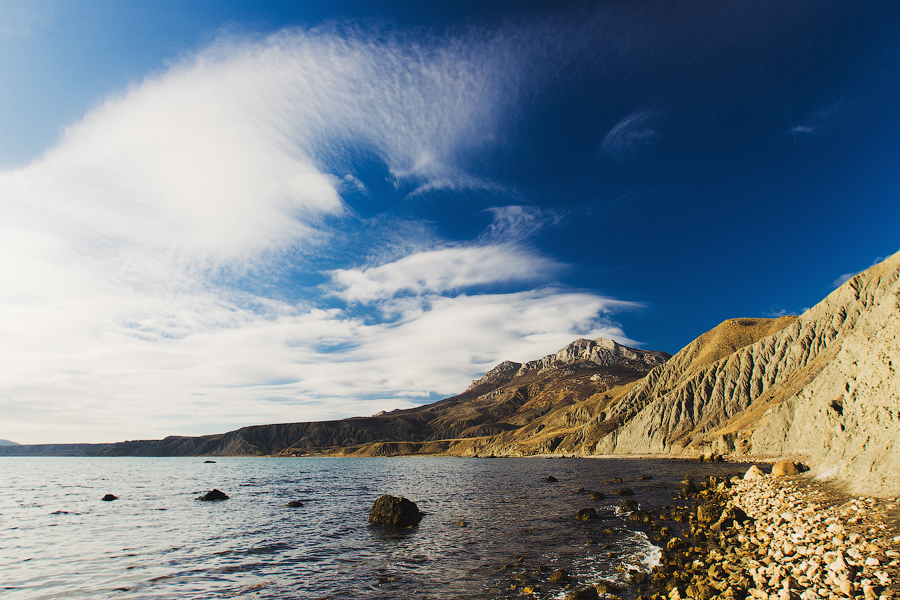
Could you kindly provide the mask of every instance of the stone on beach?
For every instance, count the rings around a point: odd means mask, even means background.
[[[796,475],[807,470],[804,464],[791,461],[781,461],[774,464],[772,470],[771,475],[776,477],[785,476],[791,476]]]
[[[383,524],[398,527],[411,527],[417,525],[421,520],[424,513],[420,511],[415,503],[405,498],[388,495],[383,495],[376,500],[369,514],[369,521],[375,523]]]
[[[765,476],[765,474],[758,466],[754,465],[748,469],[743,478],[746,480],[751,480],[760,478]]]

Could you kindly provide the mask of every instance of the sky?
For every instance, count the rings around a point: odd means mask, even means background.
[[[609,337],[627,345],[673,353],[725,319],[800,314],[850,277],[900,249],[900,4],[893,1],[763,0],[545,2],[506,0],[435,3],[394,0],[262,1],[0,0],[0,438],[26,443],[102,442],[219,433],[246,425],[334,419],[412,407],[457,394],[498,362],[535,360],[579,338]]]

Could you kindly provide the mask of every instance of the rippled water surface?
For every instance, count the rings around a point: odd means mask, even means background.
[[[199,458],[30,458],[0,457],[0,596],[11,599],[74,598],[488,598],[517,596],[512,586],[532,578],[545,580],[551,569],[566,568],[585,581],[619,578],[616,568],[621,562],[648,567],[654,549],[643,533],[630,530],[614,510],[620,499],[608,492],[628,485],[644,507],[653,508],[669,503],[677,482],[686,471],[697,476],[737,472],[738,465],[704,465],[666,460],[394,458],[216,458],[212,465]],[[384,493],[409,497],[428,514],[417,528],[397,530],[369,524],[366,518],[374,500]],[[197,502],[194,497],[216,487],[231,496],[224,502]],[[585,523],[573,520],[578,508],[595,506],[602,519]],[[539,581],[539,598],[562,597],[562,589]],[[588,493],[575,493],[581,487],[608,493],[605,500],[591,501]],[[625,480],[620,486],[603,484],[615,475]],[[107,492],[120,497],[114,502],[100,501]],[[291,499],[303,502],[302,508],[284,507]],[[652,474],[653,480],[638,481],[641,473]],[[548,475],[558,478],[556,483],[543,482]]]

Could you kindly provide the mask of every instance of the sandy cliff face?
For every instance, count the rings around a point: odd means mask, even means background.
[[[893,478],[900,461],[900,385],[896,374],[900,360],[900,252],[847,282],[797,319],[729,321],[696,340],[640,382],[607,413],[607,431],[586,434],[594,453],[644,453],[700,454],[708,452],[771,456],[794,454],[816,466],[816,473],[837,478],[857,493],[881,493],[900,488]]]

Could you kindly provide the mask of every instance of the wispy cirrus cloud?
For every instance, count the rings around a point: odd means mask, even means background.
[[[511,242],[524,240],[546,227],[559,224],[564,215],[559,210],[551,210],[535,206],[508,205],[488,208],[487,211],[493,216],[493,221],[485,234],[485,238],[500,241]]]
[[[657,138],[659,134],[654,124],[658,119],[660,115],[659,111],[649,110],[642,110],[633,113],[619,121],[606,135],[600,147],[601,155],[616,162],[623,162],[635,157],[651,145]]]

